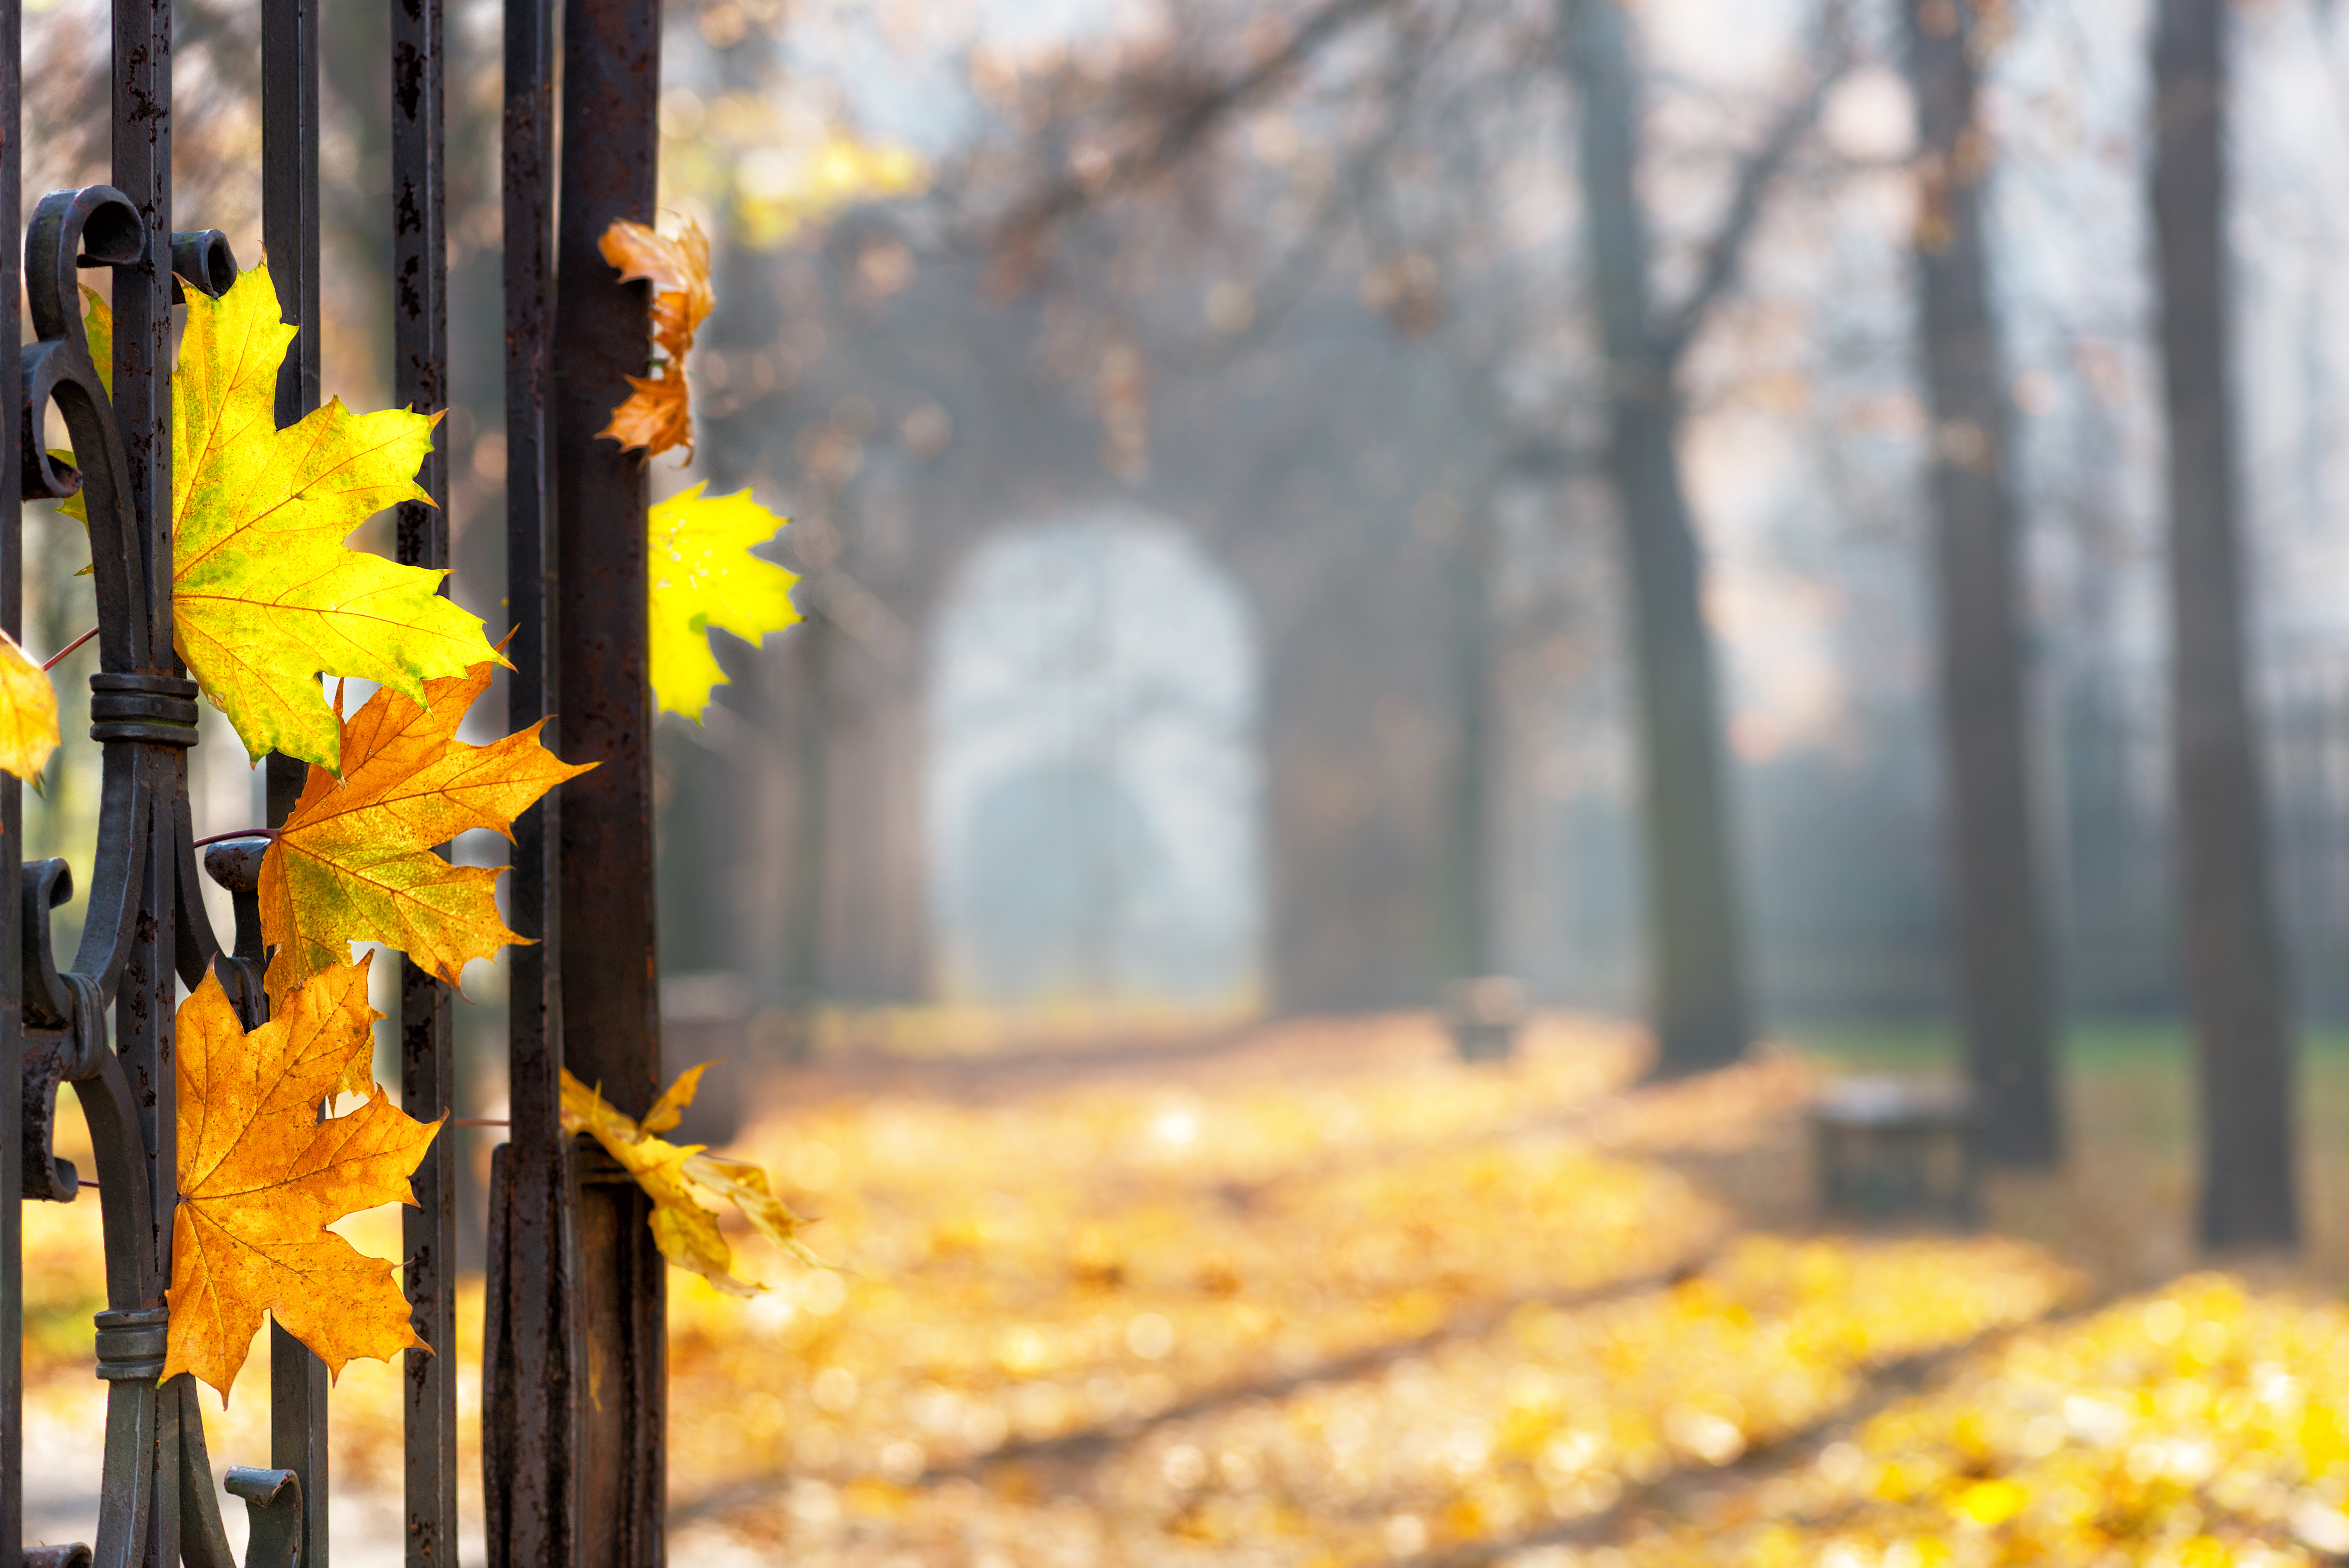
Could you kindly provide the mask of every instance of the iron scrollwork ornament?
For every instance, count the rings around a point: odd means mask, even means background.
[[[143,221],[129,199],[109,186],[54,192],[40,201],[26,235],[25,276],[36,340],[23,349],[23,485],[26,498],[82,495],[88,516],[100,670],[91,677],[91,737],[103,746],[100,825],[80,943],[69,968],[57,965],[49,918],[75,891],[64,861],[31,862],[22,869],[25,1197],[73,1202],[84,1179],[52,1149],[57,1087],[71,1081],[88,1119],[103,1220],[109,1309],[97,1315],[97,1376],[109,1383],[108,1427],[98,1542],[26,1552],[46,1568],[138,1568],[146,1556],[159,1487],[177,1487],[180,1556],[191,1568],[233,1568],[191,1376],[159,1384],[168,1336],[168,1244],[176,1179],[150,1141],[121,1054],[108,1037],[106,1009],[150,1000],[121,994],[126,968],[159,885],[171,888],[174,968],[191,989],[212,971],[245,1012],[264,1006],[254,974],[258,952],[224,955],[199,896],[184,752],[197,741],[197,685],[180,673],[171,640],[170,523],[136,507],[124,439],[84,328],[77,273],[94,266],[137,267],[146,261]],[[245,1568],[298,1568],[304,1501],[292,1470],[230,1469],[224,1484],[252,1514]],[[187,286],[215,296],[235,281],[235,261],[218,230],[173,235],[174,298]],[[72,462],[53,455],[46,435],[50,407],[63,417]],[[244,862],[224,856],[214,863],[224,873]]]

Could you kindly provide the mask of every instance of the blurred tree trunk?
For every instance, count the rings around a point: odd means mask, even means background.
[[[793,837],[787,858],[789,881],[785,893],[782,1004],[791,1027],[784,1052],[793,1061],[811,1058],[824,992],[823,956],[824,870],[828,861],[827,812],[829,776],[827,679],[832,628],[820,608],[811,604],[802,625],[792,633],[792,652],[797,687],[793,726]]]
[[[2230,345],[2225,141],[2227,7],[2222,0],[2160,0],[2156,36],[2152,192],[2168,430],[2173,750],[2186,970],[2199,1061],[2202,1147],[2201,1237],[2208,1245],[2296,1243],[2292,1044],[2283,988],[2283,967],[2271,889],[2263,803],[2245,664]]]
[[[1943,763],[1951,817],[1960,1009],[1972,1086],[1984,1118],[1978,1137],[1984,1155],[2002,1164],[2045,1167],[2059,1156],[2058,1110],[2051,1070],[2049,980],[2025,735],[2025,707],[2015,612],[2016,526],[2009,469],[2012,425],[1996,320],[1992,312],[1982,197],[1988,152],[1975,119],[1981,26],[1971,0],[1906,0],[1909,72],[1919,114],[1920,206],[1913,242],[1918,264],[1920,348],[1931,405],[1930,489],[1935,515]]]
[[[655,724],[663,778],[657,874],[662,969],[669,975],[728,972],[759,984],[771,979],[777,955],[758,950],[756,901],[772,897],[755,876],[757,836],[748,819],[768,750],[756,727],[762,708],[763,661],[726,635],[711,635],[712,652],[731,679],[713,690],[705,713]],[[700,331],[693,360],[701,374],[774,341],[778,309],[764,279],[765,259],[742,245],[729,217],[730,195],[719,202],[712,253],[715,298],[720,303]],[[698,390],[693,462],[711,495],[731,494],[750,485],[761,458],[762,410],[749,400]],[[741,87],[765,37],[754,28],[742,43],[718,55],[719,80],[730,89]],[[680,1033],[678,1049],[702,1051],[707,1042]],[[676,459],[663,458],[656,472],[667,479]],[[688,1056],[667,1068],[672,1074],[699,1058]]]
[[[1651,1021],[1659,1045],[1658,1072],[1672,1075],[1726,1064],[1744,1054],[1750,1033],[1740,914],[1733,876],[1714,657],[1701,603],[1701,565],[1676,446],[1683,415],[1675,377],[1682,336],[1660,328],[1652,311],[1648,230],[1636,185],[1640,84],[1629,46],[1627,16],[1619,0],[1559,0],[1566,58],[1578,94],[1578,156],[1592,280],[1606,362],[1609,421],[1604,462],[1618,506],[1631,587],[1641,780]]]
[[[778,1009],[784,1025],[776,1045],[789,1061],[807,1058],[824,988],[823,921],[827,857],[825,812],[828,759],[825,673],[831,628],[816,607],[822,567],[797,555],[798,536],[785,530],[802,582],[794,595],[803,622],[756,653],[737,682],[736,701],[753,720],[747,728],[757,754],[733,759],[735,798],[725,820],[736,830],[756,812],[769,853],[750,857],[723,834],[714,846],[717,861],[703,868],[712,885],[732,888],[735,917],[733,960],[750,981],[753,997]],[[759,389],[745,367],[778,349],[787,325],[774,284],[779,258],[752,243],[730,180],[717,238],[718,306],[703,333],[706,356],[724,359],[726,394],[701,419],[699,461],[713,493],[724,495],[767,477],[764,443],[781,423],[785,392]],[[782,22],[755,23],[716,57],[721,93],[753,97],[777,91]],[[785,789],[760,787],[778,773],[791,781]]]
[[[1445,783],[1449,816],[1444,893],[1440,900],[1439,973],[1462,982],[1497,973],[1499,959],[1494,949],[1491,810],[1495,734],[1492,722],[1497,640],[1491,580],[1495,525],[1490,497],[1480,495],[1466,508],[1457,535],[1446,551],[1452,575],[1454,669],[1456,726],[1451,775]]]

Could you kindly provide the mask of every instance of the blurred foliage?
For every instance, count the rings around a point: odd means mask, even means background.
[[[2349,1539],[2349,1309],[2280,1293],[2258,1293],[2230,1276],[2201,1273],[2064,1326],[2038,1330],[1971,1361],[1938,1391],[1888,1409],[1783,1478],[1734,1501],[1739,1520],[1708,1519],[1635,1542],[1623,1568],[1693,1564],[1883,1563],[1886,1568],[2048,1563],[2277,1564],[2338,1561]]]
[[[922,193],[929,173],[921,158],[904,147],[868,141],[811,95],[781,90],[767,60],[772,45],[764,36],[743,32],[715,53],[714,79],[706,88],[671,87],[660,100],[662,202],[728,218],[717,227],[730,241],[757,251],[771,250],[799,237],[802,229],[859,202]],[[706,8],[704,16],[739,14],[731,5]]]
[[[673,1545],[698,1561],[834,1564],[1510,1563],[1521,1568],[1668,1568],[1685,1563],[1900,1568],[2044,1563],[2315,1563],[2349,1543],[2349,1307],[2201,1274],[2081,1317],[2032,1325],[2079,1288],[2043,1251],[2007,1239],[1739,1236],[1734,1215],[1688,1174],[1716,1155],[1785,1136],[1810,1080],[1785,1059],[1689,1082],[1632,1089],[1640,1056],[1620,1032],[1546,1023],[1499,1068],[1459,1066],[1423,1019],[1291,1025],[1218,1065],[946,1097],[841,1087],[758,1117],[739,1149],[768,1162],[837,1271],[770,1270],[775,1288],[745,1303],[678,1275],[670,1290]],[[88,1377],[88,1314],[100,1303],[96,1204],[27,1206],[28,1436],[57,1452],[96,1448],[103,1433],[103,1387]],[[398,1495],[398,1368],[354,1365],[333,1397],[338,1511]],[[479,1288],[460,1297],[461,1462],[469,1509],[477,1471]],[[266,1401],[250,1397],[206,1417],[217,1465],[266,1451]],[[346,1222],[361,1246],[394,1246],[395,1210]]]

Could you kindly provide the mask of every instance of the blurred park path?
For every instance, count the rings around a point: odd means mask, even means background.
[[[1579,1563],[1864,1562],[2181,1561],[2303,1561],[2349,1527],[2332,1481],[2349,1446],[2322,1410],[2348,1407],[2349,1317],[2314,1301],[2317,1267],[2157,1283],[2180,1272],[2186,1220],[2142,1064],[2084,1078],[2080,1154],[2069,1177],[1992,1184],[1985,1233],[1843,1234],[1815,1215],[1802,1111],[1821,1078],[1868,1054],[1772,1051],[1723,1072],[1643,1087],[1637,1033],[1594,1019],[1543,1019],[1506,1064],[1460,1064],[1432,1018],[1315,1020],[1064,1053],[837,1059],[704,1092],[742,1096],[746,1127],[730,1151],[767,1165],[833,1268],[809,1271],[739,1235],[737,1268],[773,1287],[747,1303],[671,1274],[671,1551],[679,1562],[812,1564]],[[94,1204],[28,1210],[30,1539],[85,1538],[104,1395],[88,1373],[88,1312],[98,1289]],[[397,1369],[356,1363],[334,1396],[336,1557],[350,1568],[398,1559]],[[256,1371],[209,1426],[216,1465],[244,1461],[265,1445],[265,1380]],[[462,1381],[464,1507],[478,1519],[478,1384]],[[388,1210],[345,1227],[371,1251],[397,1245]],[[461,1334],[479,1332],[478,1282],[463,1294]]]

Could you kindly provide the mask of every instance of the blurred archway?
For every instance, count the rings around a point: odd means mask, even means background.
[[[1077,513],[998,535],[975,552],[940,608],[930,668],[932,909],[940,991],[948,997],[1013,1005],[1072,999],[1229,1003],[1255,991],[1262,926],[1256,651],[1244,598],[1226,575],[1174,524],[1132,509]]]

